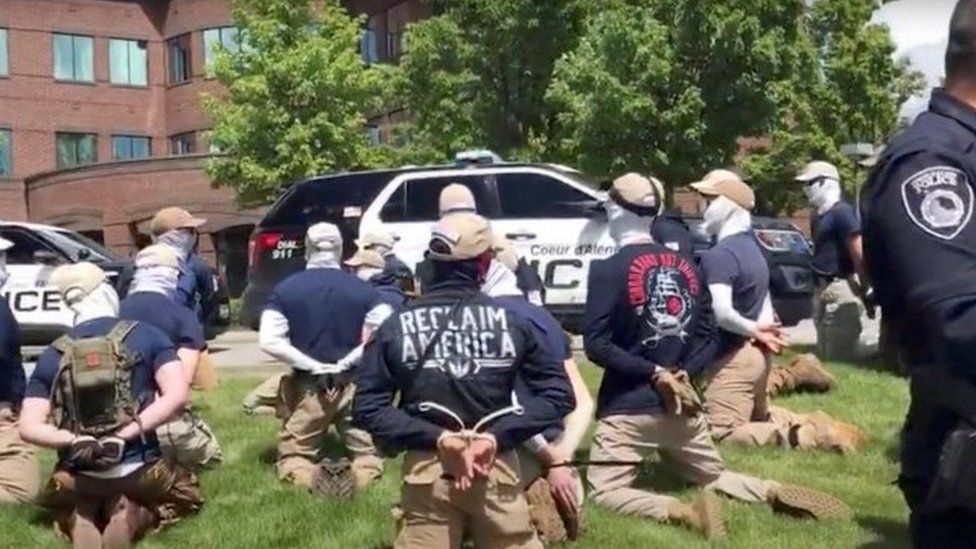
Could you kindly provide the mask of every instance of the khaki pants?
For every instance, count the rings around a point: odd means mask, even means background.
[[[819,289],[815,294],[814,317],[817,333],[817,356],[823,360],[849,360],[857,358],[860,336],[862,329],[862,305],[847,280],[836,280]]]
[[[686,479],[699,486],[716,490],[734,498],[749,502],[765,502],[769,491],[777,487],[777,483],[729,471],[713,443],[704,416],[692,418],[654,414],[609,416],[599,420],[590,454],[589,461],[617,461],[634,462],[634,465],[590,465],[587,476],[593,501],[619,513],[647,517],[662,521],[668,519],[668,509],[678,499],[632,487],[638,472],[638,463],[655,451],[675,466]]]
[[[0,503],[25,503],[36,497],[40,484],[38,463],[33,448],[22,440],[19,434],[16,422],[16,416],[8,406],[0,406]]]
[[[355,388],[351,385],[346,386],[339,397],[332,401],[327,399],[324,391],[318,389],[310,376],[293,375],[284,377],[281,385],[282,393],[281,400],[290,412],[279,434],[277,468],[279,479],[304,487],[310,487],[320,459],[320,454],[330,426],[334,425],[345,446],[352,455],[352,466],[357,488],[363,488],[382,474],[384,466],[368,433],[362,430],[351,427],[351,406]]]
[[[247,395],[244,399],[242,404],[245,411],[252,412],[263,412],[276,413],[278,408],[281,385],[282,381],[287,374],[281,373],[269,377]]]
[[[766,390],[772,364],[767,354],[751,343],[747,343],[722,357],[715,365],[705,372],[705,410],[713,437],[720,442],[728,442],[759,446],[769,445],[778,446],[788,445],[789,429],[799,418],[784,408],[770,407]]]
[[[72,540],[74,547],[87,549],[92,547],[117,548],[125,547],[158,526],[172,523],[199,510],[202,505],[198,481],[192,472],[161,460],[143,467],[125,477],[109,479],[96,478],[60,469],[54,471],[39,499],[40,504],[55,511],[56,526],[60,533]]]
[[[518,474],[518,459],[512,451],[500,455],[487,479],[478,480],[466,491],[455,490],[450,479],[443,478],[444,471],[435,452],[410,451],[405,455],[403,467],[404,472],[401,499],[403,526],[398,535],[394,547],[398,549],[458,549],[466,532],[479,549],[504,548],[542,549],[530,520],[528,506]]]
[[[185,409],[179,416],[157,429],[157,434],[163,455],[172,462],[191,468],[214,466],[222,461],[222,453],[217,440],[212,431],[202,418],[192,413],[189,409]]]

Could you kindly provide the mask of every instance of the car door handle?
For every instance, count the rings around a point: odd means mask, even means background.
[[[538,236],[534,233],[526,232],[515,232],[511,233],[507,233],[506,236],[508,239],[517,241],[530,240],[534,239]]]

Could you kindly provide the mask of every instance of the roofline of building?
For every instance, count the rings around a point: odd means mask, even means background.
[[[87,179],[100,172],[109,172],[113,175],[121,173],[134,173],[149,174],[162,171],[195,170],[204,169],[208,160],[216,155],[209,153],[202,153],[174,156],[154,157],[87,164],[63,169],[41,172],[27,176],[24,181],[26,191],[77,179]]]

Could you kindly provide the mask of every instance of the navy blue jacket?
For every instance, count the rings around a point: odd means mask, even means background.
[[[517,375],[522,378],[531,394],[518,398],[525,411],[522,415],[508,414],[490,423],[485,431],[494,435],[501,450],[508,450],[550,426],[575,408],[574,397],[562,364],[549,354],[526,322],[474,288],[456,284],[439,284],[423,297],[413,301],[382,325],[366,348],[362,362],[356,373],[357,390],[354,401],[354,423],[370,432],[384,451],[399,451],[403,449],[434,450],[440,432],[460,427],[439,411],[422,410],[422,402],[431,401],[454,411],[469,428],[489,413],[511,406]],[[399,406],[394,406],[394,395],[400,391]]]
[[[20,337],[19,326],[5,298],[0,297],[0,402],[10,403],[15,409],[19,409],[24,393],[26,383],[20,347]]]
[[[715,357],[717,350],[716,326],[707,287],[695,265],[686,257],[659,244],[626,245],[608,259],[592,262],[589,273],[588,290],[583,326],[584,346],[588,359],[605,370],[597,400],[597,416],[650,413],[663,411],[660,397],[652,386],[651,379],[656,366],[685,369],[692,377],[701,372]]]
[[[306,355],[323,363],[334,364],[360,344],[365,315],[380,302],[379,296],[372,286],[353,275],[336,268],[312,268],[291,275],[276,286],[268,300],[265,308],[280,312],[289,322],[289,339],[292,345]]]
[[[395,311],[400,309],[406,301],[406,295],[399,284],[396,273],[391,271],[384,271],[379,274],[375,275],[369,279],[369,283],[375,288],[379,296],[381,302],[391,306]]]
[[[937,362],[948,366],[958,375],[976,382],[976,267],[976,223],[973,219],[974,197],[973,185],[976,180],[976,110],[940,89],[933,92],[929,110],[918,117],[912,126],[892,140],[874,168],[862,193],[862,217],[865,252],[871,280],[884,315],[911,320],[912,329],[900,334],[900,346],[911,366]]]

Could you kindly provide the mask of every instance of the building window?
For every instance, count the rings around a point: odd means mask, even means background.
[[[142,40],[109,39],[109,51],[110,81],[114,84],[137,86],[146,86],[148,69],[147,42]]]
[[[59,80],[93,82],[93,38],[88,36],[61,34],[53,34],[54,67],[54,77]]]
[[[369,142],[372,146],[378,146],[382,144],[382,133],[380,127],[374,124],[366,125],[366,130],[367,138]]]
[[[96,134],[56,132],[57,166],[59,169],[79,165],[93,163],[97,161],[97,138]]]
[[[112,140],[113,159],[120,160],[127,159],[146,158],[151,156],[151,142],[149,137],[141,136],[113,135]]]
[[[185,133],[177,134],[170,137],[170,155],[182,155],[191,154],[196,151],[196,137],[195,132],[187,132]]]
[[[10,130],[4,129],[0,129],[0,177],[8,177],[12,175],[11,158],[12,149],[11,134]]]
[[[368,27],[363,29],[363,33],[361,37],[360,46],[360,51],[363,61],[368,64],[379,63],[379,43],[377,31]]]
[[[0,28],[0,76],[4,76],[9,74],[8,69],[8,54],[7,35],[8,33],[7,29]]]
[[[239,50],[239,32],[237,27],[225,27],[206,29],[203,34],[204,42],[205,66],[209,69],[212,65],[215,57],[216,45],[219,44],[228,52],[235,52]]]
[[[189,33],[167,40],[168,72],[168,82],[171,84],[181,83],[189,80],[191,75],[191,36]]]

